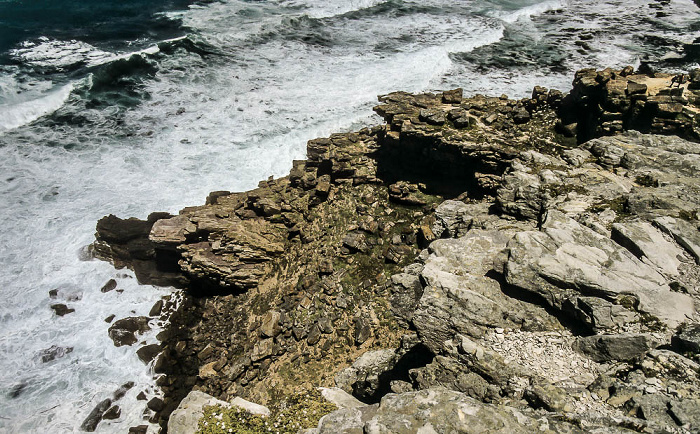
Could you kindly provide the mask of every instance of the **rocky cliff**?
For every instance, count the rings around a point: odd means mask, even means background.
[[[697,213],[700,208],[700,70],[685,76],[640,74],[630,69],[578,72],[570,94],[536,87],[528,100],[478,96],[465,98],[459,89],[436,94],[395,93],[381,97],[376,110],[387,124],[308,142],[307,160],[295,161],[288,177],[263,181],[257,189],[245,193],[213,192],[202,206],[186,208],[177,215],[153,214],[146,222],[109,216],[97,223],[96,256],[134,269],[140,281],[186,287],[186,295],[162,336],[161,352],[153,364],[165,397],[152,420],[164,423],[180,401],[192,388],[228,401],[237,396],[269,405],[308,387],[337,385],[365,403],[331,413],[312,432],[464,432],[597,431],[691,432],[700,430],[700,316],[700,233]]]

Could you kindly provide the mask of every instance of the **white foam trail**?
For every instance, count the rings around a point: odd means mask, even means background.
[[[522,8],[516,11],[507,13],[508,12],[501,12],[493,15],[507,23],[514,23],[522,19],[529,19],[533,16],[540,15],[548,11],[560,9],[566,7],[566,2],[562,0],[549,0],[551,1],[546,1]]]
[[[50,39],[46,37],[41,37],[36,42],[32,41],[24,41],[19,48],[9,51],[10,55],[24,64],[33,66],[54,68],[58,70],[63,70],[78,65],[95,66],[106,62],[113,58],[115,54],[101,50],[89,44],[82,41],[72,40],[67,41]]]
[[[310,17],[317,18],[325,18],[344,14],[350,12],[369,8],[385,2],[387,0],[355,0],[353,1],[347,1],[340,4],[334,4],[330,2],[323,2],[318,5],[314,5],[306,12]]]
[[[0,132],[10,130],[30,123],[44,116],[51,114],[63,106],[68,99],[74,87],[73,83],[69,83],[41,97],[25,101],[10,103],[0,106]]]

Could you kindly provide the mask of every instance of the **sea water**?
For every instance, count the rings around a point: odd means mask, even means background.
[[[175,290],[139,285],[131,272],[80,255],[93,240],[96,220],[105,215],[146,217],[152,210],[175,212],[184,206],[201,204],[210,190],[248,190],[268,176],[285,176],[293,159],[303,159],[307,140],[380,122],[372,112],[377,95],[399,90],[415,92],[462,87],[466,92],[526,98],[535,84],[567,91],[576,68],[636,65],[676,53],[700,35],[700,13],[691,0],[653,1],[479,0],[469,1],[329,0],[223,1],[194,3],[186,1],[1,0],[0,5],[0,274],[0,432],[76,432],[93,407],[128,382],[136,383],[117,403],[122,409],[120,418],[99,424],[98,432],[126,432],[129,426],[144,424],[144,402],[136,399],[137,393],[158,394],[152,374],[135,354],[138,345],[115,347],[107,334],[108,318],[147,315],[154,302]],[[52,303],[63,303],[76,311],[59,318],[50,308]],[[161,325],[155,321],[139,342],[153,343]],[[694,58],[664,65],[671,70],[697,66]],[[63,348],[54,360],[42,361],[42,355],[53,346]],[[104,293],[99,290],[109,279],[116,279],[118,289]]]

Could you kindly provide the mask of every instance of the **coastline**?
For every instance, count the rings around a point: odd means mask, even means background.
[[[463,97],[459,89],[438,94],[413,95],[399,92],[382,97],[376,111],[386,119],[386,125],[308,142],[307,160],[295,161],[290,176],[261,182],[258,189],[243,193],[213,192],[203,206],[186,208],[177,216],[154,214],[148,223],[110,218],[99,222],[95,250],[101,258],[133,267],[141,282],[187,285],[190,292],[161,336],[163,352],[154,363],[155,372],[164,374],[157,382],[166,394],[154,420],[165,426],[170,413],[190,390],[199,390],[225,400],[238,396],[264,404],[274,403],[305,385],[343,387],[367,403],[378,402],[389,392],[430,389],[436,383],[425,378],[426,372],[453,356],[435,336],[454,336],[454,328],[473,339],[486,339],[493,330],[550,331],[601,332],[551,295],[508,294],[515,285],[521,292],[529,283],[509,280],[509,269],[496,266],[493,281],[512,298],[525,317],[494,320],[489,312],[480,312],[460,327],[448,320],[446,324],[420,325],[415,313],[431,324],[422,310],[427,309],[426,288],[425,264],[439,249],[433,243],[443,238],[461,240],[480,227],[510,238],[515,232],[540,230],[552,208],[581,219],[585,211],[601,216],[611,211],[623,217],[649,218],[644,210],[629,210],[629,203],[574,183],[538,187],[528,194],[527,184],[513,186],[513,176],[524,163],[541,172],[587,160],[579,144],[635,128],[646,133],[679,135],[697,142],[697,97],[692,89],[700,80],[699,73],[673,91],[672,75],[641,75],[629,70],[579,71],[570,94],[535,87],[532,98],[517,101],[501,97]],[[358,374],[343,383],[337,375],[368,350],[392,351],[393,363],[380,383]],[[526,390],[508,394],[503,384],[461,359],[462,369],[486,379],[485,392],[473,396],[490,403],[501,395],[509,403]],[[654,310],[644,313],[661,321],[668,343],[678,322]],[[671,203],[674,217],[694,219],[694,203]],[[574,192],[591,200],[578,200],[564,208],[556,199],[568,198]],[[454,215],[445,214],[445,205],[469,208]],[[659,332],[648,323],[638,333]],[[422,371],[424,381],[408,373]],[[604,155],[597,163],[605,171]],[[545,405],[553,413],[564,410]]]

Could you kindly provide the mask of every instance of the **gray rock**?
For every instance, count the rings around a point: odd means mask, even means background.
[[[423,287],[418,276],[405,273],[401,273],[391,276],[391,295],[390,300],[392,312],[406,325],[412,321],[414,311],[423,293]]]
[[[429,245],[432,253],[426,262],[421,275],[423,281],[427,284],[413,316],[413,323],[423,343],[436,354],[441,352],[444,342],[459,334],[479,337],[483,332],[483,327],[518,327],[525,326],[544,329],[557,327],[554,320],[542,309],[506,296],[503,292],[499,281],[487,276],[494,267],[494,263],[504,249],[511,235],[508,231],[471,230],[463,238],[438,240]]]
[[[700,399],[687,399],[679,401],[671,401],[668,411],[677,424],[689,430],[696,431],[700,430]]]
[[[358,408],[366,405],[361,402],[356,398],[343,390],[337,387],[331,388],[320,387],[319,390],[324,398],[329,402],[334,404],[339,408]]]
[[[560,309],[567,298],[580,295],[592,295],[611,301],[620,301],[633,296],[633,303],[638,311],[647,313],[657,318],[670,329],[674,328],[694,313],[693,299],[686,295],[672,292],[666,280],[655,268],[641,261],[629,251],[606,237],[580,224],[557,211],[549,211],[540,231],[520,232],[509,243],[509,256],[505,271],[508,283],[540,295],[551,306]]]
[[[686,351],[700,354],[700,324],[692,324],[684,326],[673,338],[671,343],[681,351]]]
[[[636,221],[632,222],[618,223],[612,225],[612,239],[629,250],[636,256],[644,262],[656,267],[660,271],[668,276],[674,276],[678,275],[678,268],[680,264],[679,258],[683,252],[674,244],[666,240],[661,233],[656,229],[650,223],[641,221]]]
[[[578,338],[575,345],[575,349],[596,362],[619,361],[631,361],[640,359],[649,351],[658,345],[650,335],[643,334],[621,333],[623,334],[605,335],[598,335]]]
[[[96,429],[100,421],[102,420],[105,413],[110,407],[112,403],[111,399],[105,399],[96,405],[81,425],[81,430],[88,432],[94,432]]]
[[[357,231],[352,231],[347,233],[343,240],[343,245],[353,251],[367,252],[370,248],[367,242],[365,234],[361,232]]]
[[[582,432],[575,427],[564,422],[550,421],[529,416],[511,407],[486,404],[457,392],[438,389],[429,389],[424,391],[388,395],[383,398],[376,415],[364,425],[364,434],[415,433],[510,433],[529,433],[547,429],[557,432]]]
[[[693,256],[698,264],[700,264],[700,231],[698,228],[697,223],[694,225],[685,221],[666,216],[654,219],[654,224],[661,228],[665,232],[673,236],[675,240]]]
[[[316,433],[321,434],[364,434],[364,426],[368,420],[375,416],[378,406],[377,404],[374,405],[366,405],[361,407],[351,408],[342,408],[333,412],[320,419]]]
[[[372,334],[372,330],[371,323],[365,318],[361,317],[355,319],[355,323],[354,338],[356,344],[361,345],[368,340]]]
[[[489,387],[489,383],[481,376],[469,370],[468,366],[452,358],[440,356],[436,356],[432,362],[424,367],[411,370],[410,375],[418,390],[441,387],[465,393],[467,396],[484,401],[494,397],[492,391]]]
[[[352,392],[355,397],[366,398],[375,395],[380,387],[380,375],[390,370],[395,366],[398,359],[396,352],[394,350],[386,349],[366,352],[360,357],[349,367],[339,372],[335,377],[335,383],[341,389],[347,392]]]
[[[596,332],[613,331],[618,331],[622,329],[625,324],[632,323],[639,320],[639,315],[635,312],[624,307],[610,302],[601,298],[593,297],[573,297],[565,302],[563,306],[564,310],[568,312],[572,312],[575,318],[590,327],[590,329]]]

